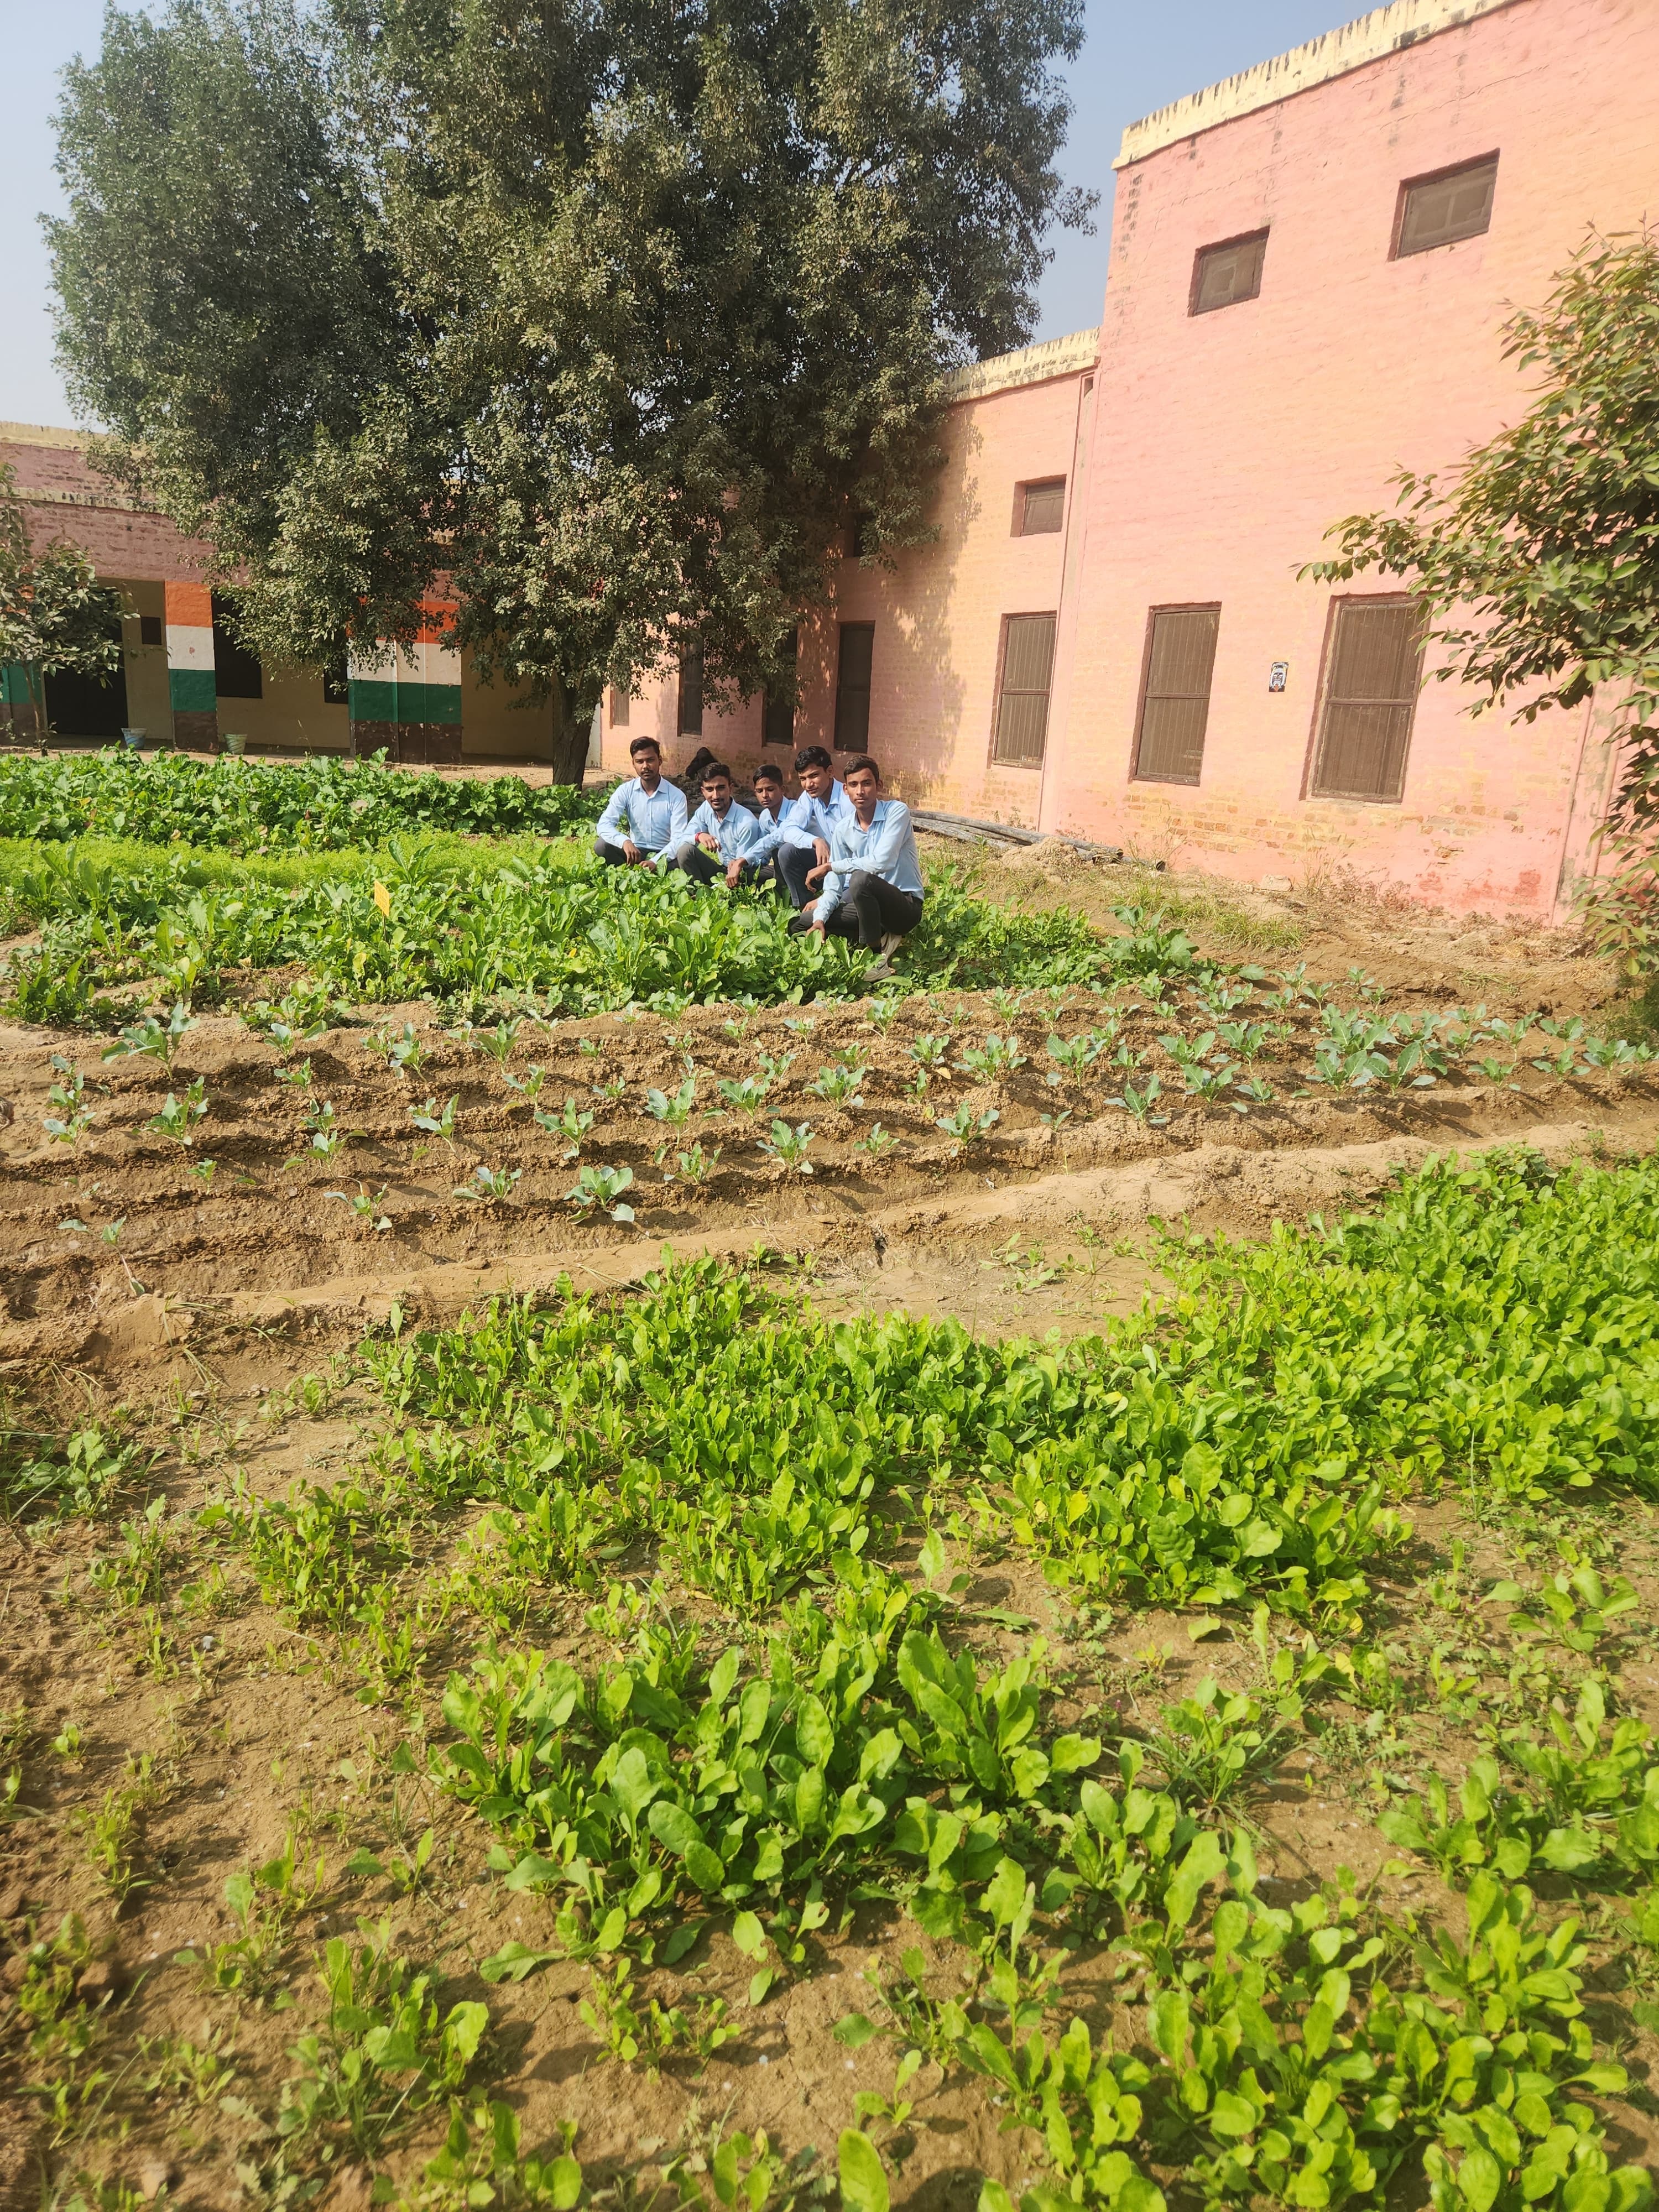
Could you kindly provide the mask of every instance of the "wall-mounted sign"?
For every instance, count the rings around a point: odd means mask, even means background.
[[[1284,692],[1287,687],[1289,663],[1279,659],[1270,664],[1268,687],[1269,692]]]

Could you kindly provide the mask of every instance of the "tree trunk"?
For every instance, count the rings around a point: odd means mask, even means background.
[[[561,681],[556,683],[552,696],[554,725],[552,749],[552,779],[555,783],[580,786],[584,777],[594,708],[599,696],[586,697]]]

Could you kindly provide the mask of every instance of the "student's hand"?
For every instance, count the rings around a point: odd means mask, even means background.
[[[698,833],[695,841],[697,846],[704,851],[712,852],[718,852],[718,842],[710,832]]]
[[[827,857],[821,865],[808,872],[805,880],[809,886],[821,886],[830,870],[829,862]]]
[[[623,848],[625,859],[629,865],[639,865],[644,857],[641,849],[629,839],[624,838]]]
[[[815,858],[818,865],[818,875],[820,878],[829,862],[830,856],[829,846],[823,838],[815,837],[813,841]]]
[[[728,863],[726,873],[726,882],[728,890],[735,890],[740,882],[745,864],[741,858],[735,858]]]
[[[823,922],[814,920],[811,925],[811,932],[823,940],[826,937],[826,926]]]

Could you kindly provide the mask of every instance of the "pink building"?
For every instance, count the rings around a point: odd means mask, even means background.
[[[1470,719],[1468,698],[1420,668],[1410,606],[1374,576],[1339,592],[1296,580],[1335,520],[1391,502],[1394,471],[1446,467],[1525,408],[1526,380],[1502,355],[1501,325],[1513,306],[1539,303],[1588,230],[1631,231],[1654,210],[1653,89],[1659,82],[1659,9],[1651,0],[1395,0],[1343,28],[1163,110],[1124,133],[1102,329],[979,365],[962,377],[950,416],[935,545],[905,558],[894,576],[846,562],[832,617],[805,635],[796,738],[872,746],[899,792],[923,805],[1124,844],[1135,852],[1259,881],[1336,863],[1451,907],[1560,915],[1605,804],[1609,765],[1592,715]],[[751,764],[763,736],[758,709],[702,734]],[[688,716],[668,686],[630,714],[673,741]],[[621,767],[628,734],[607,714],[605,761]]]

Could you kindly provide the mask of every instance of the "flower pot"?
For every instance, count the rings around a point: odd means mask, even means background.
[[[240,757],[244,755],[246,739],[245,734],[225,732],[222,740],[224,752],[229,756]]]
[[[122,741],[126,748],[134,751],[142,750],[146,741],[147,732],[145,729],[124,726],[121,731]]]

